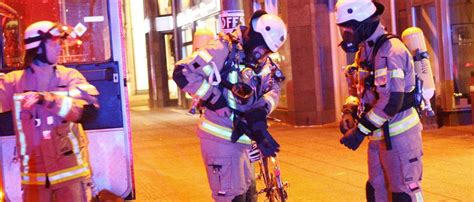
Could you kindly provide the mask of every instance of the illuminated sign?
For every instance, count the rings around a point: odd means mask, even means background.
[[[197,5],[180,13],[178,13],[177,18],[177,26],[180,27],[184,25],[189,24],[195,21],[200,19],[214,14],[220,11],[220,4],[221,6],[220,0],[208,0],[210,1],[201,2]]]
[[[223,32],[228,33],[232,32],[239,24],[244,25],[244,11],[242,10],[225,10],[227,11],[222,11],[220,16],[221,22],[221,27]]]

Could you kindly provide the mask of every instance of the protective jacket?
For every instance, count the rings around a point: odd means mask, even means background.
[[[201,137],[208,138],[212,138],[221,141],[229,141],[233,130],[233,121],[239,112],[244,112],[250,109],[260,107],[266,107],[268,114],[275,109],[278,103],[280,91],[280,83],[276,81],[273,76],[272,64],[268,63],[257,73],[241,64],[245,56],[242,47],[242,32],[247,27],[241,27],[229,35],[220,35],[219,39],[212,41],[206,46],[197,50],[187,57],[177,63],[174,72],[173,77],[178,86],[184,91],[200,98],[206,108],[203,116],[200,121],[198,129],[198,133]],[[232,84],[242,82],[249,85],[253,91],[253,96],[245,103],[240,102],[232,93],[229,89],[225,88],[217,84],[213,85],[216,72],[220,72],[220,76]],[[228,106],[232,112],[229,117],[222,117],[215,111]],[[237,142],[250,145],[251,140],[246,136],[242,136]]]
[[[367,134],[369,139],[368,157],[369,177],[366,189],[367,201],[422,201],[421,181],[422,175],[422,156],[421,133],[422,127],[417,111],[409,101],[414,96],[413,92],[415,88],[415,74],[412,56],[401,41],[395,38],[387,40],[380,46],[376,42],[385,34],[384,27],[380,25],[375,32],[364,42],[363,46],[356,55],[356,64],[359,70],[355,72],[347,72],[351,96],[346,101],[346,105],[358,104],[359,118],[357,128],[363,133]],[[371,59],[374,47],[380,47],[375,56]],[[387,137],[390,141],[381,141]]]
[[[76,70],[59,65],[54,68],[54,73],[48,84],[46,92],[51,93],[53,99],[45,103],[38,103],[28,110],[22,108],[23,92],[38,92],[37,80],[41,79],[32,68],[10,72],[0,80],[0,112],[12,111],[13,114],[17,144],[17,153],[21,166],[21,181],[23,186],[34,186],[39,185],[53,188],[90,177],[91,173],[88,161],[87,150],[88,141],[82,127],[79,122],[90,106],[97,109],[97,101],[92,97],[98,95],[96,88],[88,83],[81,73]]]
[[[388,122],[388,127],[390,136],[395,136],[405,132],[410,133],[417,133],[421,131],[421,126],[419,117],[414,107],[407,107],[407,101],[409,96],[413,96],[415,85],[415,76],[413,58],[402,42],[397,39],[390,39],[381,45],[373,59],[371,59],[374,45],[375,47],[377,41],[382,35],[386,34],[382,26],[379,26],[373,35],[364,42],[364,46],[356,53],[356,64],[359,70],[353,73],[348,73],[349,91],[351,95],[346,101],[347,106],[358,102],[359,115],[361,116],[357,128],[366,134],[370,134],[369,138],[373,140],[379,140],[384,138],[383,127],[384,123]]]

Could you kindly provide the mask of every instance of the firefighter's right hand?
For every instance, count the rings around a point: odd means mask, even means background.
[[[23,99],[21,100],[22,108],[22,109],[26,110],[30,110],[36,104],[40,102],[41,98],[40,94],[37,92],[27,92],[22,94],[23,95]]]
[[[364,139],[365,139],[366,135],[360,131],[357,127],[356,127],[347,131],[344,135],[340,140],[340,143],[344,145],[348,148],[354,151],[358,148]]]
[[[257,142],[257,146],[265,157],[270,156],[276,156],[276,153],[279,152],[279,148],[280,146],[270,134],[267,129],[268,128],[266,120],[267,114],[266,109],[262,107],[260,108],[256,108],[248,110],[244,113],[244,117],[252,133],[246,135],[251,139]]]
[[[339,126],[340,130],[341,133],[344,134],[350,129],[354,128],[356,126],[355,119],[351,114],[345,113],[342,116]]]
[[[254,138],[257,143],[258,148],[261,152],[264,157],[272,156],[275,157],[276,153],[280,151],[279,148],[280,146],[276,141],[269,133],[267,130],[258,130],[254,132]]]

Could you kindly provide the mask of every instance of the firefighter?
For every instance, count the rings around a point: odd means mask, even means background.
[[[422,169],[422,147],[421,136],[422,126],[414,103],[415,81],[416,83],[413,59],[410,53],[405,46],[399,39],[387,34],[384,27],[380,22],[380,17],[384,10],[384,5],[370,0],[338,0],[336,7],[336,20],[343,40],[340,45],[346,53],[356,53],[354,64],[346,67],[346,74],[349,85],[349,96],[344,104],[341,125],[341,132],[345,135],[340,139],[340,143],[355,151],[365,138],[369,138],[368,153],[368,166],[369,178],[366,184],[366,193],[367,201],[392,201],[396,202],[413,201],[423,201],[421,185]]]
[[[13,115],[21,173],[21,180],[23,192],[23,201],[59,201],[67,199],[67,201],[91,201],[91,169],[88,162],[87,137],[80,123],[93,118],[97,114],[98,106],[96,97],[98,93],[95,87],[89,84],[80,72],[74,69],[67,68],[57,64],[62,48],[60,44],[76,36],[67,27],[48,21],[42,21],[31,24],[25,31],[24,40],[26,52],[24,69],[11,72],[3,76],[0,82],[0,112],[12,111]]]
[[[205,164],[213,199],[217,201],[256,201],[256,192],[254,171],[249,159],[248,150],[252,140],[256,141],[258,147],[264,156],[274,156],[279,150],[279,145],[267,131],[266,116],[275,109],[279,101],[280,83],[284,78],[279,69],[268,57],[270,53],[275,52],[283,45],[287,37],[286,25],[279,17],[262,11],[257,11],[252,15],[249,27],[239,26],[230,34],[219,34],[218,39],[212,40],[205,46],[197,50],[183,60],[177,62],[173,75],[173,79],[182,90],[200,99],[205,109],[196,129],[200,140],[202,156]]]

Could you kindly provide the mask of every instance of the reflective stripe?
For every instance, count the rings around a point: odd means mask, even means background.
[[[382,76],[385,76],[387,73],[387,67],[383,68],[375,70],[375,78]]]
[[[392,78],[397,78],[404,79],[404,73],[402,69],[396,68],[398,69],[392,70],[391,77]]]
[[[42,185],[46,184],[46,175],[43,173],[21,173],[21,183],[23,184],[38,185]]]
[[[228,94],[228,99],[227,97],[228,104],[231,109],[237,109],[237,106],[236,99],[231,90],[227,90]],[[228,76],[228,81],[232,84],[233,84],[237,83],[238,79],[238,75],[236,71],[234,70],[235,71],[231,71]],[[229,118],[233,121],[234,116],[230,116]]]
[[[26,153],[26,146],[27,148],[25,135],[22,123],[20,116],[21,108],[21,100],[25,97],[22,95],[14,95],[14,105],[15,113],[16,125],[20,147],[20,156],[23,156],[22,164],[24,168],[24,171],[28,172],[29,168],[28,164],[29,162],[29,157]]]
[[[203,70],[204,73],[208,76],[213,72],[213,68],[209,65],[205,65],[202,70]]]
[[[196,90],[196,95],[200,98],[202,98],[207,92],[209,90],[211,86],[207,81],[203,80],[202,84],[201,85],[197,91]]]
[[[371,131],[365,127],[365,126],[360,123],[358,125],[359,130],[365,134],[369,134]]]
[[[58,171],[47,175],[44,173],[24,173],[23,171],[21,178],[22,184],[33,184],[40,185],[45,184],[47,177],[49,181],[52,185],[55,184],[69,180],[81,177],[89,176],[90,175],[90,171],[88,167],[88,164],[83,164],[74,167]]]
[[[411,114],[403,119],[394,123],[390,123],[389,128],[390,136],[395,136],[400,134],[410,129],[420,122],[417,112],[413,108],[409,110],[411,110]],[[374,131],[373,135],[368,137],[371,140],[379,140],[383,139],[383,130],[381,129],[377,129],[379,130]]]
[[[232,129],[214,123],[204,118],[202,120],[201,118],[201,123],[199,124],[199,128],[210,134],[214,135],[214,136],[222,138],[230,141],[232,133]],[[251,140],[245,135],[244,135],[240,137],[240,138],[237,142],[245,144],[250,144]]]
[[[233,84],[236,84],[238,80],[238,75],[236,71],[231,71],[233,72],[230,72],[228,77],[228,81]]]
[[[198,51],[198,55],[207,63],[209,63],[212,59],[213,57],[209,54],[207,50],[203,49],[201,49]]]
[[[51,91],[50,93],[57,95],[64,96],[69,96],[70,94],[70,92],[68,91]],[[77,90],[80,94],[79,90],[75,89],[76,92]]]
[[[416,202],[423,202],[424,200],[422,194],[422,192],[420,191],[416,193],[415,194]]]
[[[69,97],[64,97],[62,100],[60,109],[58,113],[58,115],[64,118],[68,115],[71,109],[72,109],[73,99]]]
[[[73,132],[73,122],[72,124],[71,122],[69,127],[71,132],[69,134],[68,132],[68,137],[72,145],[74,154],[76,155],[77,164],[80,165],[84,163],[82,155],[80,151],[79,144],[78,140],[76,135],[80,135]]]
[[[228,103],[229,107],[233,108],[231,109],[236,109],[237,107],[237,106],[234,95],[232,93],[229,89],[227,92],[228,92]]]
[[[62,170],[52,173],[48,174],[48,178],[51,184],[55,184],[69,180],[90,175],[90,171],[87,164],[83,164],[74,167]]]
[[[375,113],[373,109],[371,110],[367,113],[367,118],[372,122],[376,124],[376,126],[380,127],[380,126],[387,120],[379,116]]]

